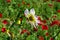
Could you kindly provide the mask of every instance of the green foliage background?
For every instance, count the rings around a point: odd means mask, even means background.
[[[51,21],[52,21],[54,20],[57,19],[57,20],[60,20],[60,13],[57,12],[58,9],[60,9],[60,3],[55,1],[54,2],[50,0],[46,1],[45,3],[44,0],[11,0],[11,2],[8,3],[6,0],[0,0],[0,13],[2,13],[3,14],[3,17],[0,19],[0,40],[10,40],[11,38],[6,33],[2,33],[1,30],[2,27],[6,27],[6,30],[9,29],[12,33],[14,33],[15,37],[13,40],[40,40],[37,38],[37,35],[44,36],[44,38],[45,40],[49,40],[50,36],[48,37],[45,34],[47,31],[44,30],[43,32],[42,30],[41,27],[37,27],[38,28],[38,31],[37,32],[33,31],[33,27],[32,28],[31,25],[26,23],[26,19],[24,15],[24,12],[26,8],[30,10],[31,8],[34,8],[36,12],[36,15],[40,16],[42,20],[47,20],[47,24],[48,24],[48,26],[50,27],[49,25]],[[48,32],[49,32],[49,34],[51,34],[51,37],[54,37],[58,32],[60,30],[60,27],[57,26],[55,25],[54,27],[51,28],[49,28]],[[26,29],[32,33],[29,36],[25,33],[21,35],[19,31],[20,31],[20,29]],[[8,20],[9,24],[8,25],[3,25],[1,21],[5,19]],[[23,18],[22,23],[20,25],[16,24],[17,21],[21,17]],[[54,40],[60,40],[60,33],[57,35]],[[52,4],[54,6],[51,9],[48,4]],[[57,15],[57,18],[54,19],[54,18],[52,18],[53,15]],[[10,23],[15,23],[11,26]],[[25,4],[22,4],[23,1],[25,2]],[[47,20],[49,17],[51,20]],[[20,4],[20,6],[17,5]],[[30,6],[27,5],[30,4]],[[19,15],[18,14],[19,14]],[[18,16],[17,15],[18,15]]]

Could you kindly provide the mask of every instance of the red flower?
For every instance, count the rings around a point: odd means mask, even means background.
[[[30,32],[27,30],[25,29],[21,31],[21,34],[27,33],[27,35],[30,35]]]
[[[2,18],[2,14],[0,12],[0,18]]]
[[[18,4],[18,7],[20,7],[20,4]]]
[[[57,20],[56,20],[52,21],[53,22],[49,25],[51,26],[55,25],[59,25],[59,21]]]
[[[52,7],[53,5],[52,4],[48,4],[48,6]]]
[[[46,25],[42,25],[42,30],[48,30],[48,26]]]
[[[28,7],[30,7],[30,4],[27,4]]]
[[[20,18],[20,22],[21,21],[24,19]]]
[[[3,20],[2,23],[4,24],[8,24],[8,21],[7,20]]]
[[[40,16],[37,16],[37,19],[41,21],[41,20]]]
[[[6,0],[8,3],[12,1],[10,0]]]
[[[40,16],[37,16],[37,18],[38,22],[39,20],[38,25],[44,25],[45,22],[46,24],[46,20],[41,20]]]
[[[44,37],[43,36],[39,36],[39,40],[44,40]]]
[[[25,30],[22,30],[21,34],[23,34],[27,32],[27,30],[23,29]]]
[[[58,25],[59,27],[60,25],[60,20]]]
[[[34,31],[39,31],[37,30],[39,29],[34,27]]]
[[[27,31],[27,35],[30,35],[30,33],[31,32]]]
[[[57,0],[57,2],[60,2],[60,0]]]
[[[26,4],[23,0],[22,3],[22,4]]]
[[[49,36],[49,33],[47,31],[46,36]]]
[[[42,20],[43,23],[46,23],[46,20]]]
[[[60,10],[57,10],[58,13],[60,13]]]
[[[2,28],[2,32],[5,32],[6,30],[6,28]]]
[[[51,17],[55,18],[58,16],[55,15]]]
[[[51,36],[50,40],[54,40]]]

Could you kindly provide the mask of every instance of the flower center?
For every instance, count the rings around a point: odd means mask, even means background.
[[[30,15],[28,19],[29,19],[29,21],[35,22],[34,16],[32,15]]]
[[[32,16],[30,16],[29,19],[31,21],[33,21],[34,20]]]

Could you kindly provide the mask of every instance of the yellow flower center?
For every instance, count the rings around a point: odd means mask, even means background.
[[[31,13],[28,18],[30,20],[28,21],[35,22],[35,19],[33,15]]]
[[[34,19],[31,15],[29,18],[30,21],[33,21]]]

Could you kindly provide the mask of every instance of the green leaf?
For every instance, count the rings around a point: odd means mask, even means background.
[[[27,37],[26,40],[38,40],[36,36],[32,35],[31,35]]]

